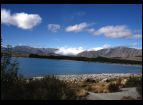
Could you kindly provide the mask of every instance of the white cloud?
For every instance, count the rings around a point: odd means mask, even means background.
[[[88,24],[84,22],[82,23],[71,26],[66,27],[65,30],[67,32],[80,32],[84,30],[84,29],[88,27]]]
[[[68,48],[63,47],[59,48],[55,53],[57,54],[66,55],[75,55],[85,50],[81,47],[77,48]]]
[[[56,32],[62,27],[58,24],[48,24],[48,30],[54,32]]]
[[[94,48],[86,49],[85,49],[82,47],[75,48],[71,47],[72,48],[64,47],[58,48],[58,50],[54,53],[58,54],[63,55],[76,55],[84,51],[96,51],[100,50],[104,48],[109,48],[112,46],[108,44],[104,44],[103,46]]]
[[[65,30],[67,32],[87,32],[96,36],[103,35],[106,37],[111,38],[126,38],[141,39],[142,37],[142,35],[136,34],[134,35],[130,29],[125,25],[117,25],[113,26],[113,25],[104,26],[98,29],[90,28],[90,26],[94,25],[92,24],[88,24],[85,22],[71,26],[66,27]]]
[[[12,18],[9,10],[1,9],[1,22],[4,24],[9,24],[13,23],[12,20]]]
[[[136,34],[132,36],[134,37],[132,38],[137,39],[142,39],[142,35],[140,34]]]
[[[105,44],[101,47],[106,48],[110,48],[112,46],[108,44]]]
[[[97,35],[103,34],[104,35],[107,37],[112,38],[127,38],[131,37],[132,33],[131,32],[127,27],[128,26],[122,25],[118,25],[116,26],[106,26],[102,27],[95,32],[94,34]]]
[[[24,12],[11,14],[9,10],[3,9],[1,9],[1,22],[4,24],[9,25],[13,25],[23,29],[31,29],[40,23],[41,23],[42,18],[37,14],[28,14]]]
[[[93,29],[95,28],[90,28],[86,29],[87,33],[88,31],[89,33],[97,36],[98,35],[104,35],[105,37],[114,38],[122,38],[137,39],[141,39],[142,37],[142,35],[140,34],[133,34],[132,32],[127,26],[123,25],[118,25],[114,26],[106,26],[102,27],[97,30]]]
[[[97,51],[103,49],[103,47],[97,47],[95,48],[87,49],[87,51]]]
[[[108,44],[104,44],[103,46],[94,48],[88,49],[86,50],[89,51],[96,51],[106,48],[110,48],[112,46]]]
[[[94,28],[93,28],[86,29],[87,32],[94,35],[98,35],[96,34],[96,30]]]

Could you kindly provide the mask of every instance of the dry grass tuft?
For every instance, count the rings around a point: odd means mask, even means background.
[[[78,90],[76,94],[77,94],[78,97],[84,97],[88,95],[89,94],[88,91],[84,90],[86,89],[81,89],[79,90]]]

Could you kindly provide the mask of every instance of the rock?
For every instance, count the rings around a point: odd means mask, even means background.
[[[108,78],[104,78],[106,79],[102,79],[101,82],[107,82],[108,80]]]
[[[122,79],[121,81],[121,85],[125,85],[127,83],[128,79]]]

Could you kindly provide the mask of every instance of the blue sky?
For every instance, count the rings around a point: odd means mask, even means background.
[[[1,33],[3,41],[3,45],[9,44],[14,46],[19,45],[27,45],[35,47],[56,48],[82,48],[86,49],[99,48],[107,47],[124,46],[142,48],[142,4],[110,4],[62,4],[40,4],[34,4],[30,5],[18,4],[13,5],[11,4],[7,5],[1,4]]]

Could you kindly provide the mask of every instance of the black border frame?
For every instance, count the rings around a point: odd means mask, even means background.
[[[142,0],[0,0],[1,4],[8,4],[6,3],[11,4],[19,4],[23,3],[26,4],[30,3],[31,4],[78,4],[76,3],[81,4],[88,4],[86,3],[93,4],[91,3],[96,4],[94,3],[99,4],[105,4],[103,3],[108,4],[113,4],[117,3],[122,4],[142,4]]]
[[[22,4],[20,3],[25,4],[142,4],[142,0],[0,0],[1,4]],[[58,100],[51,101],[51,100],[44,101],[43,99],[43,101],[35,100],[35,101],[30,100],[20,101],[22,100],[17,101],[11,100],[2,100],[0,101],[4,104],[9,104],[7,103],[14,104],[19,104],[17,105],[22,104],[50,104],[48,105],[55,104],[67,104],[65,105],[70,104],[81,104],[96,105],[105,105],[109,104],[110,105],[110,104],[117,105],[117,104],[122,105],[122,104],[129,105],[138,105],[142,103],[142,100],[130,101],[121,101],[123,100],[115,101],[102,101],[104,100],[98,101],[83,100],[79,101],[81,100],[76,101],[72,100],[74,101],[70,100],[71,101],[66,100],[62,101]],[[95,101],[95,104],[94,103]]]

